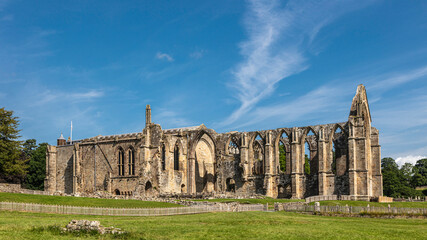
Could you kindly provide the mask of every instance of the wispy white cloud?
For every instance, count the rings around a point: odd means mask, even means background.
[[[414,165],[415,165],[418,160],[422,159],[427,158],[427,156],[423,156],[419,155],[417,156],[411,155],[407,155],[409,156],[399,157],[396,159],[396,163],[400,166],[401,166],[405,163],[410,163]]]
[[[73,102],[87,101],[104,96],[104,92],[100,90],[92,90],[80,92],[71,92],[53,91],[48,89],[39,94],[37,99],[31,104],[34,105],[42,105],[53,102],[54,101],[58,103],[63,101],[68,102]]]
[[[399,72],[389,73],[386,75],[381,75],[369,80],[371,82],[375,82],[370,86],[370,90],[383,92],[401,85],[427,76],[427,66],[424,66],[419,68],[410,70],[405,72]]]
[[[169,62],[173,62],[174,60],[174,58],[170,55],[165,53],[159,52],[157,52],[156,57],[156,58],[161,60],[165,60]]]
[[[344,13],[364,6],[371,1],[315,1],[289,1],[283,6],[280,1],[250,0],[248,10],[244,23],[249,38],[240,44],[240,49],[244,60],[233,69],[234,80],[229,85],[238,92],[237,97],[241,105],[224,121],[224,125],[232,124],[253,109],[256,104],[273,93],[278,82],[294,74],[301,72],[308,68],[308,64],[306,60],[306,49],[323,27]]]
[[[272,119],[280,119],[280,124],[287,124],[304,118],[309,119],[316,120],[322,112],[330,112],[332,108],[336,110],[342,108],[342,115],[345,117],[348,112],[344,111],[350,106],[351,102],[345,102],[341,101],[344,96],[350,95],[352,91],[348,88],[341,86],[324,85],[297,98],[289,102],[272,104],[267,106],[259,107],[247,114],[247,120],[236,127],[241,128],[249,126]],[[345,118],[341,120],[345,121]]]

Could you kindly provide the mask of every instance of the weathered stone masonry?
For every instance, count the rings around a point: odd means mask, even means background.
[[[262,131],[217,133],[203,125],[193,127],[163,130],[160,125],[151,122],[151,110],[148,104],[146,111],[146,124],[143,132],[109,136],[99,136],[72,142],[65,142],[62,138],[58,139],[58,146],[48,146],[45,189],[51,193],[60,192],[68,194],[99,193],[140,196],[154,196],[166,194],[204,194],[238,196],[249,196],[259,194],[277,198],[301,198],[317,195],[350,195],[354,199],[382,196],[382,178],[380,164],[379,130],[371,126],[371,117],[365,89],[363,85],[359,85],[351,106],[348,122],[303,127],[283,128]],[[284,146],[286,158],[286,168],[281,170],[279,160],[279,144]],[[309,156],[310,173],[304,171],[305,155]],[[305,152],[305,142],[309,145],[309,153]]]

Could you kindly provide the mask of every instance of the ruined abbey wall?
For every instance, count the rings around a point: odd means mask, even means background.
[[[360,84],[353,99],[348,121],[338,123],[303,127],[281,128],[259,131],[218,133],[202,125],[193,127],[163,130],[160,125],[151,122],[151,109],[147,105],[146,114],[146,125],[142,132],[109,136],[100,136],[67,143],[58,141],[58,146],[49,146],[47,152],[47,165],[46,190],[52,193],[61,192],[69,194],[101,193],[117,195],[154,196],[173,194],[194,195],[198,194],[240,196],[264,195],[276,198],[301,198],[318,195],[348,195],[357,198],[382,196],[382,180],[380,158],[379,131],[370,125],[371,119],[365,88]]]

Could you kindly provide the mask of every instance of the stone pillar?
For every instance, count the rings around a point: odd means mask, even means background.
[[[299,137],[299,133],[298,129],[294,127],[292,131],[291,152],[292,170],[291,174],[292,182],[292,198],[296,199],[300,199],[304,196],[302,196],[303,192],[303,182],[302,184],[303,173],[300,171],[304,168],[302,168],[301,151],[301,146]]]
[[[150,105],[146,105],[146,127],[150,125],[151,123],[151,110]]]
[[[356,161],[357,157],[357,153],[356,140],[354,136],[354,127],[352,123],[350,121],[350,126],[348,142],[348,151],[349,157],[348,155],[349,161],[349,189],[350,195],[357,195],[357,173],[356,169],[357,169]]]
[[[383,196],[382,174],[381,171],[381,147],[379,144],[379,133],[377,129],[373,129],[371,136],[371,140],[372,168],[372,196],[375,197]]]
[[[57,151],[55,146],[48,145],[47,147],[46,156],[46,172],[45,187],[45,191],[50,192],[48,193],[53,194],[56,190],[56,167],[57,155]]]
[[[77,142],[74,146],[73,155],[73,194],[79,193],[78,192],[78,178],[80,175],[80,163],[79,145]]]
[[[187,192],[190,194],[196,193],[196,183],[195,168],[196,164],[195,163],[195,157],[193,156],[189,156],[188,163],[188,167],[187,186],[188,184]]]
[[[318,181],[319,187],[318,185],[319,191],[319,195],[327,195],[327,174],[328,174],[326,165],[328,161],[327,160],[328,155],[327,154],[327,146],[325,140],[325,131],[323,127],[322,127],[319,132],[318,147]]]
[[[268,131],[266,135],[265,154],[265,167],[264,169],[265,179],[266,195],[273,198],[277,197],[278,192],[277,191],[277,184],[275,183],[274,170],[275,166],[274,162],[274,146],[272,146],[272,140],[271,131]]]
[[[249,157],[248,142],[248,138],[246,133],[243,133],[241,139],[241,143],[240,162],[241,166],[243,169],[243,181],[247,181],[248,178],[250,174]]]

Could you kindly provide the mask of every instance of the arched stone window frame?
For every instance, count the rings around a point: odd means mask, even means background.
[[[278,135],[277,135],[274,143],[275,149],[275,168],[277,172],[277,174],[282,173],[289,174],[291,173],[292,163],[290,153],[290,145],[289,145],[291,140],[290,136],[291,132],[291,129],[285,128],[281,128],[283,129],[278,129]],[[286,169],[283,173],[280,169],[280,151],[279,146],[280,148],[280,142],[284,143],[286,158]],[[282,138],[283,134],[285,134],[286,138]]]
[[[319,133],[313,127],[309,126],[304,128],[304,130],[300,140],[301,144],[302,153],[303,165],[303,170],[304,174],[308,174],[305,171],[305,165],[304,167],[305,161],[305,154],[307,154],[305,151],[305,143],[309,144],[308,145],[309,151],[308,155],[309,157],[310,175],[316,174],[315,173],[315,171],[318,170],[318,165],[316,168],[313,164],[314,157],[313,152],[318,149],[318,145]],[[307,139],[307,137],[310,132],[312,132],[315,138],[314,142]]]
[[[179,171],[180,169],[180,147],[179,140],[177,140],[174,146],[174,157],[173,168],[175,171]]]
[[[348,136],[347,132],[345,130],[345,126],[341,126],[340,124],[335,124],[329,133],[329,150],[330,148],[329,155],[330,163],[328,164],[330,167],[330,172],[335,175],[337,175],[338,174],[336,170],[336,157],[333,152],[334,148],[335,133],[337,129],[340,129],[342,133],[346,137]],[[346,164],[348,169],[348,153],[347,155]],[[334,170],[334,166],[335,164],[335,168]]]
[[[135,151],[133,147],[131,146],[129,146],[127,151],[128,161],[128,173],[130,176],[134,176],[135,174],[135,165],[136,167],[135,160]]]
[[[118,176],[124,176],[125,174],[125,163],[124,165],[125,159],[125,153],[123,149],[124,148],[119,147],[117,152],[117,156],[118,172]]]
[[[250,149],[251,166],[251,170],[252,174],[256,175],[260,175],[264,174],[265,162],[265,148],[264,150],[265,143],[265,139],[261,133],[257,131],[257,132],[254,133],[252,138],[251,139],[249,147]],[[260,148],[261,152],[261,159],[255,159],[255,151],[254,146],[256,145]],[[260,169],[255,169],[260,166],[256,166],[258,164],[257,160],[261,161],[261,165]],[[259,135],[260,139],[261,137],[261,142],[256,139]]]

